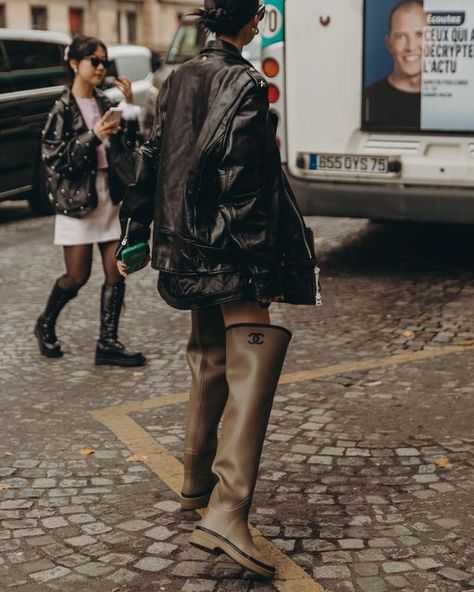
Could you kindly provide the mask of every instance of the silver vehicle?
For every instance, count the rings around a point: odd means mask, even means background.
[[[146,102],[143,123],[145,134],[151,130],[155,113],[156,101],[160,90],[164,82],[173,70],[190,59],[196,56],[207,43],[213,39],[214,35],[208,35],[201,29],[194,26],[193,21],[193,17],[184,17],[181,22],[177,30],[171,43],[164,61],[160,68],[154,73]],[[257,35],[250,44],[244,47],[242,55],[246,59],[259,71],[261,67],[261,39]]]
[[[152,81],[152,65],[151,67],[152,53],[148,48],[143,46],[127,45],[110,45],[108,48],[108,56],[111,63],[104,82],[107,94],[109,98],[120,101],[123,97],[119,90],[112,84],[116,77],[123,75],[131,80],[134,100],[134,103],[143,108],[146,103],[147,97]]]

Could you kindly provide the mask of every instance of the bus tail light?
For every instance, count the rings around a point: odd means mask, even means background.
[[[273,78],[277,76],[280,70],[279,62],[273,58],[268,58],[263,61],[262,67],[264,75],[269,78]]]
[[[277,86],[273,84],[269,84],[268,87],[268,99],[270,103],[275,103],[279,100],[280,96],[280,92]]]

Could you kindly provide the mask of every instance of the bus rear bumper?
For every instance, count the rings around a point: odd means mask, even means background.
[[[412,186],[340,183],[310,181],[295,177],[287,170],[288,178],[304,215],[355,217],[382,220],[404,220],[459,223],[474,223],[474,188],[418,187]]]

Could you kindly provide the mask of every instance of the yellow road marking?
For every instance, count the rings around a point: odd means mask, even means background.
[[[174,493],[179,494],[182,481],[183,466],[167,448],[158,442],[128,414],[187,402],[188,393],[179,393],[90,411],[91,415],[115,434],[117,438],[129,448],[132,453],[147,456],[145,463]],[[465,342],[460,344],[372,359],[338,364],[307,371],[302,371],[281,375],[280,384],[288,384],[354,372],[432,359],[442,356],[474,350],[474,342]],[[277,568],[278,577],[273,581],[274,587],[281,592],[324,592],[324,588],[270,541],[264,538],[261,532],[252,527],[252,533],[257,547],[262,553],[271,558]]]
[[[159,443],[151,436],[136,422],[122,411],[112,408],[92,411],[91,413],[94,418],[108,428],[135,454],[143,455],[148,458],[144,462],[174,493],[179,494],[182,482],[183,466],[166,447]],[[281,592],[325,592],[323,588],[316,582],[301,568],[272,543],[264,538],[261,532],[252,527],[252,533],[256,546],[266,556],[271,558],[277,569],[278,577],[272,584]],[[167,400],[169,405],[170,397],[162,397]],[[182,402],[179,395],[176,402]],[[164,405],[155,405],[155,407]]]
[[[123,414],[138,412],[170,405],[174,405],[187,402],[189,396],[189,392],[185,393],[180,393],[172,395],[167,395],[149,399],[138,401],[129,402],[121,405],[116,405],[96,410],[92,413],[99,413],[103,414],[119,412]]]
[[[448,346],[438,347],[432,349],[424,350],[365,360],[355,361],[333,365],[306,371],[302,371],[286,374],[281,377],[280,384],[287,384],[320,378],[366,370],[397,365],[402,364],[428,360],[444,356],[467,351],[474,350],[474,342],[466,342],[460,344]]]
[[[120,411],[116,412],[111,412],[107,410],[97,410],[91,412],[93,417],[107,427],[117,436],[119,440],[129,448],[133,454],[138,454],[147,457],[147,460],[143,462],[172,490],[179,494],[182,478],[182,465],[170,451],[163,445],[157,441],[133,419]]]
[[[305,371],[299,371],[282,375],[278,384],[289,384],[355,372],[367,370],[432,359],[443,356],[474,350],[474,341],[466,341],[454,345],[438,347],[432,349],[406,353],[383,357],[337,364]],[[162,396],[139,401],[134,401],[101,409],[100,412],[114,412],[119,411],[126,414],[187,402],[189,393],[180,393],[178,394]]]

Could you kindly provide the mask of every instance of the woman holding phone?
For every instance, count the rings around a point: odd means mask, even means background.
[[[291,304],[319,304],[314,240],[301,215],[292,192],[283,173],[264,79],[242,56],[242,48],[254,38],[266,9],[255,0],[205,0],[204,7],[195,13],[197,24],[216,34],[217,39],[172,74],[164,84],[159,97],[153,131],[139,152],[136,183],[130,187],[121,209],[123,232],[130,246],[149,241],[151,221],[155,222],[151,257],[153,267],[160,270],[158,289],[165,301],[173,307],[191,311],[192,328],[187,351],[192,378],[184,445],[184,478],[181,501],[184,510],[208,506],[206,514],[191,535],[191,543],[208,551],[222,551],[251,572],[270,578],[276,574],[273,564],[255,547],[247,524],[264,440],[274,397],[291,334],[286,328],[271,323],[269,307],[274,300]],[[118,267],[125,276],[129,269],[119,260]],[[222,415],[222,432],[218,441],[218,425]]]
[[[124,101],[117,107],[97,88],[103,81],[109,64],[106,45],[93,37],[77,36],[66,49],[64,57],[71,83],[52,108],[42,135],[42,154],[47,192],[56,213],[54,244],[63,246],[66,271],[55,282],[44,311],[36,321],[35,331],[41,355],[52,358],[62,357],[63,353],[55,331],[56,320],[64,307],[87,282],[90,275],[94,242],[99,245],[105,278],[101,293],[100,334],[96,348],[95,363],[99,365],[140,366],[146,362],[141,352],[128,351],[118,339],[118,324],[124,298],[125,284],[115,265],[115,254],[120,236],[119,205],[134,170],[133,153],[136,144],[138,128],[138,108],[134,106],[130,80],[121,76],[114,82],[124,95]]]

